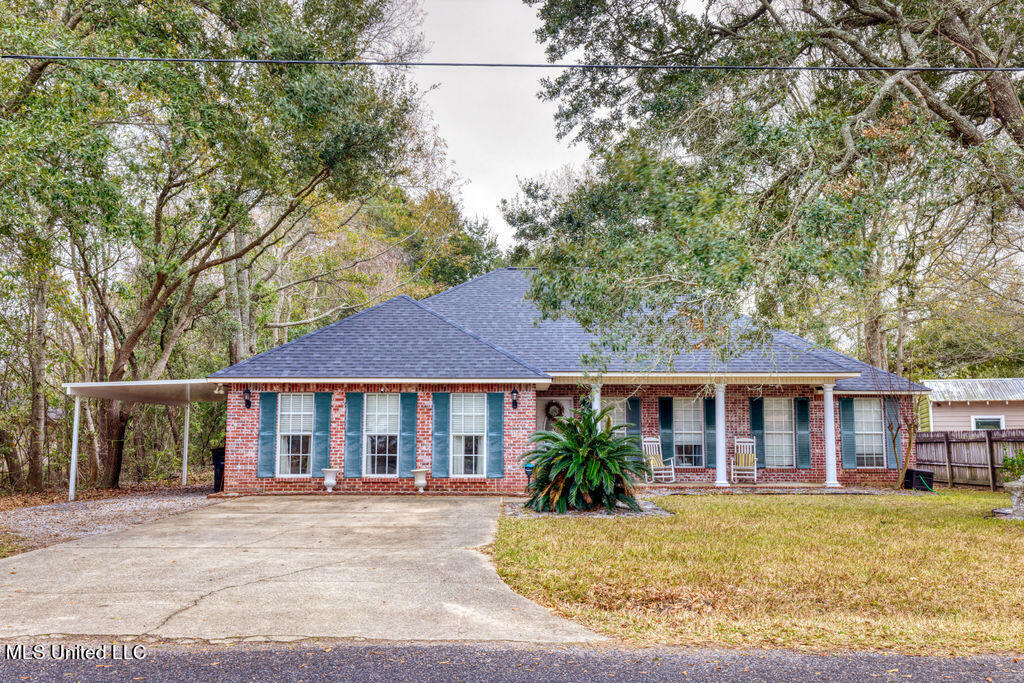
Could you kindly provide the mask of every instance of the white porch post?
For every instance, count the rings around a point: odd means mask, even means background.
[[[182,460],[181,481],[182,485],[187,485],[187,479],[188,455],[190,430],[190,387],[186,385],[186,399],[184,425],[183,451]]]
[[[835,418],[835,410],[833,390],[834,384],[823,384],[824,418],[825,476],[826,480],[824,486],[830,488],[839,488],[840,484],[837,478],[837,466]]]
[[[716,487],[729,487],[729,483],[727,473],[726,450],[726,434],[725,383],[716,384],[715,405],[716,461]]]
[[[75,400],[73,424],[73,432],[71,445],[71,449],[69,479],[69,501],[74,501],[76,492],[77,476],[78,442],[79,438],[80,416],[80,405],[81,397],[76,395]]]
[[[597,383],[594,383],[591,388],[591,407],[596,412],[601,410],[601,385]]]

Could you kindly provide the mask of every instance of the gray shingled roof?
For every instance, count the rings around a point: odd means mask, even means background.
[[[547,378],[543,372],[409,297],[403,295],[346,318],[213,374],[211,378],[309,378],[540,379]]]
[[[210,378],[439,378],[462,379],[545,378],[552,372],[586,372],[581,356],[592,353],[594,337],[570,319],[540,321],[537,307],[526,298],[531,270],[503,267],[420,302],[402,295],[216,373]],[[860,372],[860,377],[837,380],[836,391],[928,391],[928,388],[834,351],[815,347],[811,342],[785,331],[775,331],[769,346],[746,351],[724,364],[715,362],[709,349],[677,356],[670,367],[671,372],[800,373]],[[608,372],[628,372],[648,369],[636,367],[626,358],[610,358]]]
[[[512,349],[518,357],[548,372],[585,372],[581,356],[592,352],[594,337],[573,321],[566,319],[540,321],[537,307],[525,298],[529,285],[530,269],[505,268],[494,271],[424,300],[424,304],[502,347]],[[676,372],[822,373],[861,372],[861,377],[837,380],[836,391],[927,391],[927,387],[896,376],[834,351],[817,348],[809,341],[784,331],[775,331],[770,346],[743,352],[723,365],[714,361],[710,349],[680,355],[673,359],[671,371]],[[626,372],[642,369],[633,366],[628,358],[610,358],[607,370],[613,372]]]

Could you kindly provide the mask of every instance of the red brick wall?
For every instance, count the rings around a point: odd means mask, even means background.
[[[356,493],[414,493],[413,479],[380,477],[344,478],[346,391],[373,393],[386,388],[378,385],[313,384],[309,385],[231,385],[228,391],[225,491],[251,493],[289,493],[323,491],[322,478],[257,478],[256,473],[260,391],[332,391],[330,463],[340,470],[337,491]],[[546,397],[573,395],[577,406],[583,391],[575,385],[555,385],[536,394],[532,386],[519,384],[518,409],[511,409],[510,385],[425,385],[387,386],[388,391],[417,391],[417,468],[432,469],[432,393],[436,391],[459,392],[480,392],[501,391],[505,394],[504,475],[503,479],[469,478],[428,478],[427,491],[460,494],[522,493],[527,483],[519,457],[530,448],[529,439],[536,427],[536,401]],[[749,398],[753,396],[809,397],[812,463],[811,469],[771,468],[760,471],[759,481],[823,483],[825,475],[823,396],[811,386],[726,386],[727,457],[731,458],[734,438],[749,436]],[[657,397],[665,396],[708,397],[708,388],[698,385],[655,385],[649,386],[607,385],[602,388],[602,398],[641,397],[642,433],[646,436],[659,436]],[[835,408],[838,481],[847,486],[893,482],[897,473],[894,469],[846,470],[842,469],[837,395]],[[683,482],[714,482],[714,468],[679,468],[676,475]],[[907,452],[909,439],[905,419],[913,413],[910,397],[899,397],[905,426],[901,430],[903,454]],[[252,392],[252,408],[245,409],[241,392],[248,386]]]
[[[416,459],[417,467],[431,470],[432,440],[432,393],[436,391],[453,392],[501,392],[505,395],[504,418],[504,477],[500,479],[484,478],[434,478],[427,473],[427,491],[463,494],[520,493],[525,489],[526,479],[519,457],[529,449],[528,439],[535,429],[535,389],[529,385],[515,385],[519,392],[518,407],[513,410],[509,393],[514,385],[408,385],[278,384],[230,385],[227,391],[227,427],[225,477],[225,491],[243,493],[298,493],[324,490],[323,478],[260,478],[256,476],[259,422],[259,395],[261,391],[294,392],[329,391],[333,393],[331,417],[330,466],[339,470],[337,491],[353,493],[415,493],[412,478],[379,477],[343,478],[347,392],[417,392],[417,430]],[[243,391],[246,387],[251,390],[251,409],[244,408]]]
[[[735,437],[750,437],[749,402],[750,397],[809,397],[810,401],[811,469],[783,468],[767,468],[759,471],[758,480],[768,482],[796,482],[823,483],[825,478],[824,425],[823,395],[815,391],[817,387],[806,385],[780,385],[770,386],[726,385],[726,453],[731,462]],[[641,430],[644,437],[659,437],[658,398],[667,396],[705,398],[714,396],[714,388],[703,385],[649,385],[640,387],[628,385],[604,385],[602,389],[602,398],[640,397],[641,401]],[[837,395],[835,399],[836,451],[838,480],[844,485],[864,485],[894,482],[899,470],[879,469],[842,469],[841,442]],[[553,385],[546,390],[537,392],[537,400],[542,401],[547,397],[573,395],[576,406],[583,395],[589,395],[589,391],[574,385]],[[685,482],[715,482],[715,468],[679,468],[675,470],[679,480]],[[902,453],[907,453],[909,444],[908,417],[912,417],[912,400],[904,395],[900,400],[902,426],[900,432],[902,440]],[[911,453],[911,467],[915,460]]]

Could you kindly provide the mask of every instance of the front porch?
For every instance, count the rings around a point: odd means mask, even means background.
[[[823,488],[891,485],[898,476],[900,463],[909,449],[908,425],[912,423],[912,403],[908,395],[846,395],[835,392],[835,378],[799,378],[788,383],[768,383],[753,377],[733,378],[711,383],[690,378],[670,384],[659,377],[657,382],[642,384],[618,382],[605,376],[601,385],[557,383],[537,392],[538,429],[550,428],[553,402],[563,404],[562,412],[579,407],[584,400],[600,407],[613,406],[613,423],[630,425],[626,432],[646,441],[658,440],[663,458],[672,465],[675,483],[655,482],[651,487],[686,487]],[[732,482],[737,439],[754,439],[757,451],[757,482]]]

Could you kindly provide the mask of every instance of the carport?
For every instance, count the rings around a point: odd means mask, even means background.
[[[182,484],[186,484],[190,427],[190,406],[192,402],[218,402],[227,400],[222,382],[203,378],[199,379],[67,383],[63,385],[68,395],[75,396],[71,458],[69,477],[69,500],[75,500],[77,476],[77,467],[81,401],[82,397],[138,403],[185,407],[182,451]]]

